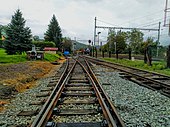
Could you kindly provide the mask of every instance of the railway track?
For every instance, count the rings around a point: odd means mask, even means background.
[[[153,90],[157,90],[158,91],[162,94],[166,96],[170,97],[170,77],[165,75],[153,72],[151,72],[135,68],[131,67],[129,67],[122,65],[114,63],[108,62],[94,58],[90,57],[86,57],[86,59],[87,59],[93,63],[94,63],[106,66],[107,67],[112,68],[121,72],[119,73],[121,76],[122,77],[132,81],[140,85],[144,86]]]
[[[79,59],[67,59],[67,65],[57,84],[46,102],[41,110],[32,124],[31,127],[80,127],[78,126],[85,127],[123,127],[125,126],[112,103],[109,99],[99,83],[97,79],[89,65],[87,61],[81,58]]]

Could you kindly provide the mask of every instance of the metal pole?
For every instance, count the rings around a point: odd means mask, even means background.
[[[73,56],[74,54],[75,46],[74,48],[76,41],[76,37],[74,37],[73,46]],[[75,42],[74,43],[74,41],[75,41]]]
[[[160,39],[160,28],[161,22],[159,22],[159,26],[158,33],[158,37],[157,50],[157,58],[158,56],[158,51],[159,45],[160,41],[159,43]]]
[[[164,13],[165,11],[164,20],[164,26],[166,26],[167,13],[168,8],[167,10],[168,2],[168,0],[166,0],[165,8]]]
[[[94,34],[94,49],[95,47],[96,35],[96,22],[97,18],[95,16],[95,21]]]
[[[117,47],[116,40],[115,43],[115,57],[116,55]]]
[[[99,35],[100,33],[98,31],[98,47],[99,45]]]

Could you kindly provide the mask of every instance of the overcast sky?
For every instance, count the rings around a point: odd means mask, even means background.
[[[161,44],[168,45],[167,39],[169,39],[167,30],[168,28],[163,27],[164,10],[165,6],[165,0],[0,0],[1,5],[0,10],[0,24],[5,25],[9,23],[11,19],[11,17],[18,8],[22,11],[23,17],[27,20],[26,25],[31,28],[33,35],[39,35],[42,39],[46,30],[51,19],[54,13],[56,17],[62,30],[63,35],[71,38],[72,39],[76,38],[78,40],[86,40],[93,39],[94,27],[94,18],[97,17],[97,25],[108,26],[133,27],[158,28],[158,22],[161,21]],[[108,31],[107,29],[97,29],[97,32],[101,32],[100,36],[100,40],[104,42],[106,38]],[[145,31],[145,37],[151,36],[157,38],[157,32]],[[87,44],[87,41],[83,42]]]

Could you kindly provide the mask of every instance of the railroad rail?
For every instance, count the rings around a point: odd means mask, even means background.
[[[88,62],[82,58],[77,59],[67,59],[67,65],[52,93],[46,102],[34,121],[30,127],[80,127],[78,126],[85,127],[125,127],[124,123],[118,114],[114,106],[105,93],[97,79],[95,75],[90,67]]]
[[[87,59],[93,63],[94,63],[106,66],[107,67],[112,68],[116,70],[119,70],[120,72],[121,77],[125,78],[134,82],[140,85],[144,86],[153,90],[157,90],[158,91],[162,94],[166,96],[170,97],[170,76],[165,75],[154,72],[152,72],[135,68],[131,67],[129,67],[115,63],[109,62],[94,58],[86,56],[83,56]]]

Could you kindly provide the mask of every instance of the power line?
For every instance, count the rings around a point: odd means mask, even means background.
[[[143,30],[154,31],[158,31],[158,29],[154,29],[150,28],[151,29],[147,28],[137,28],[123,27],[108,27],[100,26],[96,26],[96,28],[110,29],[124,29],[129,30],[134,29]]]
[[[142,26],[142,27],[152,26],[152,25],[155,25],[159,23],[155,23],[156,21],[163,21],[163,18],[160,18],[153,21],[151,21],[149,22],[137,25],[136,27],[141,27]],[[108,23],[109,22],[103,21],[98,19],[99,22],[103,22],[103,23],[109,24],[109,25],[112,25],[112,26],[119,26],[114,24],[116,24]],[[152,15],[152,14],[151,14],[141,17],[135,19],[140,19],[140,18],[146,17]],[[158,12],[160,12],[159,10]],[[169,18],[170,16],[168,16]],[[160,10],[163,11],[163,10]],[[151,23],[153,23],[151,24]],[[156,12],[157,13],[157,12]],[[154,14],[154,13],[153,14]],[[144,25],[144,26],[143,26]]]
[[[158,11],[144,16],[138,17],[128,21],[124,22],[119,25],[121,25],[131,22],[138,19],[139,21],[139,19],[147,17],[151,15],[153,16],[153,14],[158,14],[158,12],[160,12],[165,11],[161,9],[161,10]]]
[[[97,21],[102,22],[113,26],[117,26],[119,25],[112,24],[101,20],[97,19]]]

